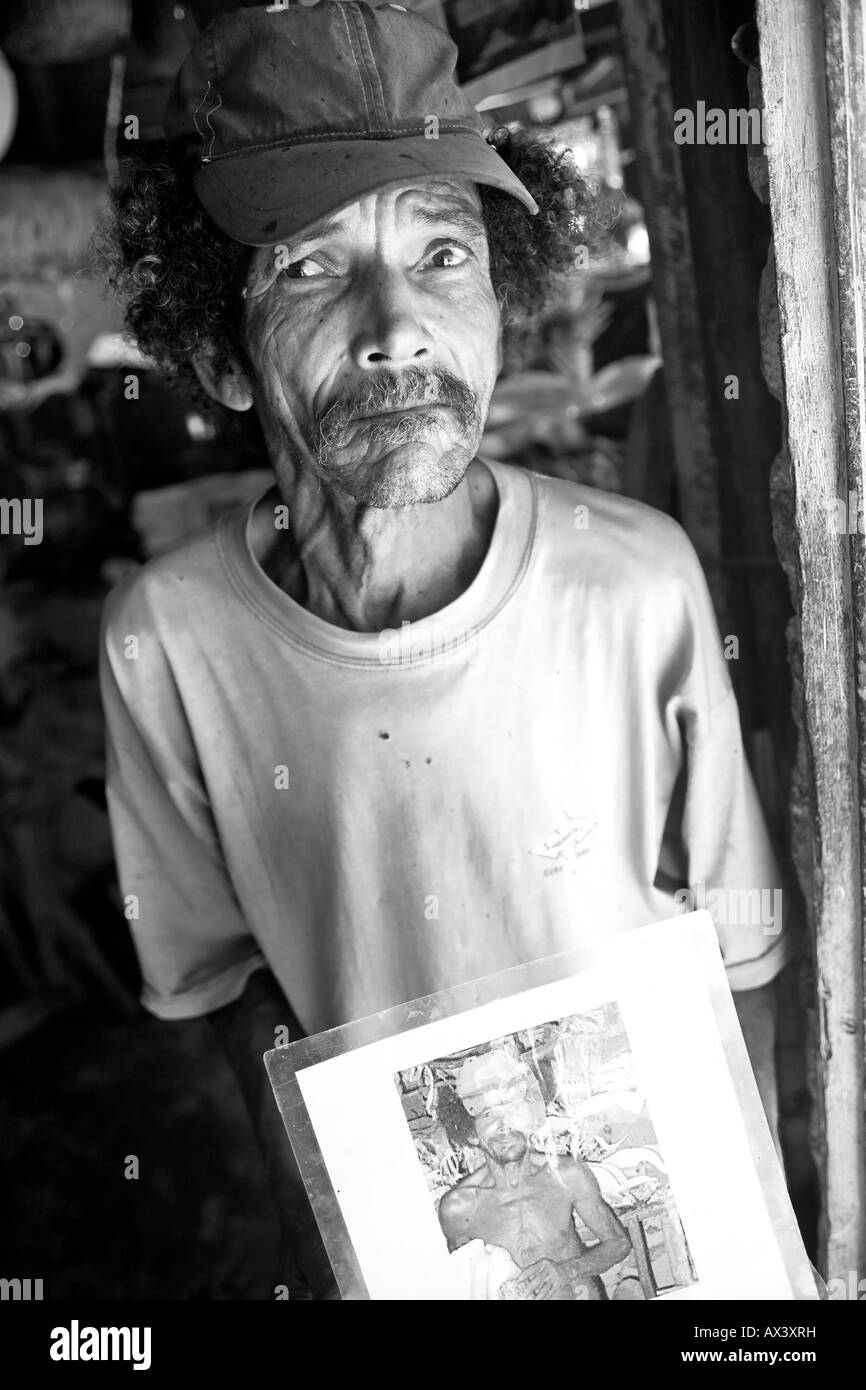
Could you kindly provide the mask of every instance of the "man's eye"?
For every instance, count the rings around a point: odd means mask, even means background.
[[[435,268],[455,268],[463,264],[467,259],[468,253],[460,246],[449,244],[437,248],[427,259],[425,264],[431,265]]]
[[[282,273],[289,278],[298,279],[308,279],[324,275],[326,272],[318,262],[308,257],[291,263],[283,269]]]

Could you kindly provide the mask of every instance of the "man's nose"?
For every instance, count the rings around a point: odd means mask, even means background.
[[[399,270],[379,266],[370,276],[358,308],[358,328],[351,346],[353,361],[361,369],[378,369],[384,366],[399,368],[428,363],[433,355],[434,338],[424,319],[419,293],[407,282],[405,274]]]

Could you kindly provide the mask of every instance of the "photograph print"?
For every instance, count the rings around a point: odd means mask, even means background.
[[[573,1301],[651,1300],[694,1284],[697,1277],[653,1124],[635,1075],[631,1047],[617,1003],[608,1004],[507,1035],[396,1073],[395,1079],[403,1110],[449,1255],[454,1298]]]

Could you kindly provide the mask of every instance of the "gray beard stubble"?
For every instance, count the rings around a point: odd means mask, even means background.
[[[466,383],[445,368],[409,367],[398,373],[383,369],[362,386],[334,402],[316,418],[314,453],[318,474],[331,480],[337,487],[364,504],[380,508],[442,500],[459,485],[473,457],[484,426],[477,396]],[[370,477],[364,462],[354,468],[334,467],[340,450],[345,447],[360,415],[427,404],[445,406],[454,414],[465,443],[454,445],[437,465],[431,466],[425,478],[408,480],[397,476]],[[370,428],[365,441],[365,457],[375,459],[400,446],[425,439],[431,426],[439,422],[432,412],[379,420]]]

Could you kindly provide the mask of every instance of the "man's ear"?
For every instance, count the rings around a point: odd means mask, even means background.
[[[227,365],[221,370],[216,365],[216,356],[211,352],[202,351],[194,355],[192,361],[195,372],[204,390],[215,400],[229,409],[240,412],[248,411],[252,406],[254,399],[251,380],[234,353],[227,354]]]

